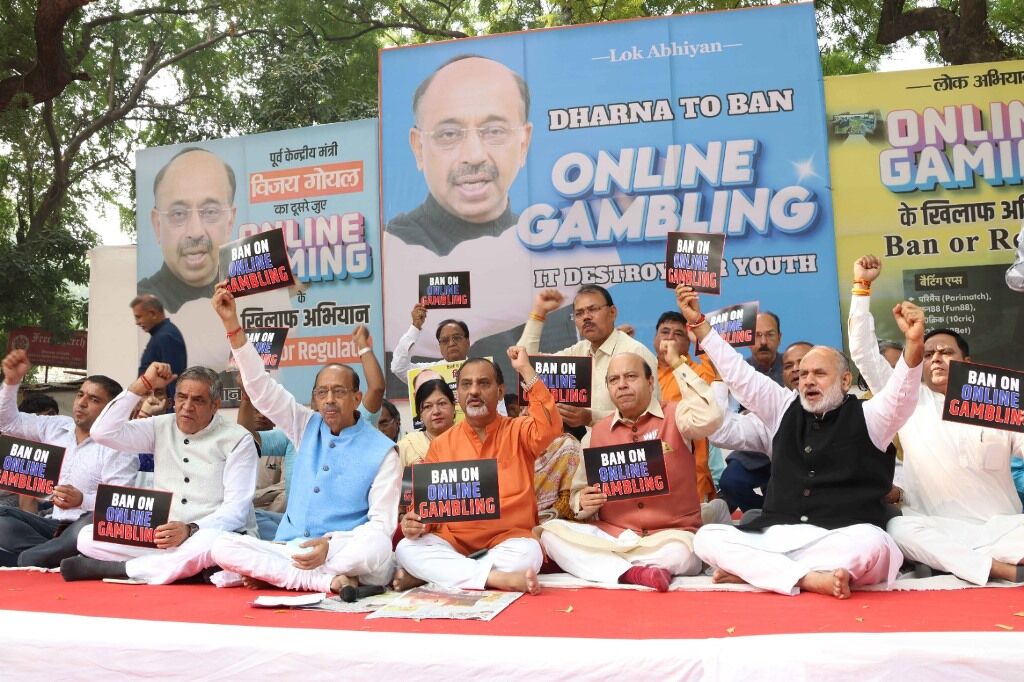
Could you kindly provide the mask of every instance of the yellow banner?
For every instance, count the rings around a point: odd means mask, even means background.
[[[907,298],[926,308],[926,328],[953,328],[969,339],[974,358],[1015,368],[1024,365],[1021,341],[1024,336],[1024,295],[1008,288],[1005,275],[1014,258],[1024,215],[1024,60],[924,70],[835,77],[825,80],[837,256],[844,336],[854,261],[865,253],[882,257],[882,272],[872,289],[872,305],[879,338],[902,339],[889,310],[898,302]]]

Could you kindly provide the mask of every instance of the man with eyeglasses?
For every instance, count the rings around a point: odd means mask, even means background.
[[[155,528],[155,548],[126,545],[94,539],[93,525],[84,526],[78,535],[78,549],[82,555],[61,561],[61,574],[66,581],[115,579],[132,579],[160,585],[191,577],[213,566],[210,549],[219,532],[241,532],[256,535],[257,529],[252,499],[257,476],[258,456],[254,437],[241,426],[219,415],[221,388],[218,374],[206,367],[191,366],[177,377],[174,414],[165,414],[143,419],[130,419],[135,407],[147,395],[166,386],[176,377],[166,363],[153,363],[126,390],[109,402],[91,427],[91,437],[104,446],[132,452],[154,453],[154,488],[173,493],[168,522]]]
[[[1024,583],[1024,516],[1011,473],[1010,462],[1013,457],[1024,457],[1024,434],[942,420],[950,361],[970,361],[968,342],[952,329],[933,329],[924,336],[924,372],[913,412],[898,434],[903,450],[903,515],[888,521],[887,530],[908,558],[981,586],[993,578]],[[881,259],[868,255],[856,260],[849,323],[851,357],[875,394],[894,372],[879,350],[870,305],[871,283],[880,275]]]
[[[144,349],[140,359],[138,372],[141,376],[153,362],[162,362],[170,365],[172,372],[177,375],[184,371],[188,365],[186,345],[180,330],[171,320],[166,317],[164,307],[159,298],[150,294],[145,294],[134,298],[129,304],[137,326],[150,335],[150,340]],[[171,381],[167,388],[166,395],[175,396],[175,382]],[[168,411],[173,411],[173,405],[168,404]]]
[[[286,509],[273,542],[226,534],[217,539],[212,550],[214,561],[228,572],[245,578],[233,580],[230,574],[216,579],[223,586],[244,582],[253,587],[266,583],[288,589],[341,593],[347,588],[355,589],[360,585],[386,585],[391,578],[391,536],[396,526],[402,472],[395,444],[358,412],[362,396],[358,374],[348,365],[332,364],[324,366],[317,374],[312,392],[313,410],[301,404],[263,369],[263,362],[241,330],[234,298],[223,284],[217,286],[212,303],[226,331],[245,390],[254,406],[276,424],[294,444],[297,454],[290,476]],[[360,357],[373,353],[369,335],[361,335]]]
[[[554,352],[553,355],[588,356],[593,357],[592,388],[592,403],[590,409],[557,404],[564,423],[571,427],[589,426],[614,413],[615,407],[607,388],[605,380],[611,358],[617,353],[632,352],[643,358],[655,375],[658,370],[658,361],[647,347],[616,328],[617,309],[609,292],[599,285],[584,285],[578,291],[573,302],[573,318],[581,340],[567,348]],[[546,317],[563,306],[564,296],[555,289],[544,289],[536,295],[534,305],[518,343],[531,354],[537,354]],[[660,385],[654,384],[654,400],[661,400]]]
[[[410,358],[412,349],[418,340],[427,316],[427,309],[418,303],[413,308],[411,313],[412,323],[409,328],[399,341],[393,352],[390,369],[403,383],[407,382],[408,372],[412,369],[430,367],[438,361],[430,361],[413,363]],[[435,334],[442,361],[451,362],[465,360],[468,356],[470,345],[469,329],[464,321],[452,319],[446,319],[438,323]]]
[[[429,192],[425,201],[413,211],[396,216],[387,226],[387,232],[408,244],[422,245],[438,256],[446,256],[462,241],[501,234],[516,223],[517,217],[510,207],[508,192],[526,158],[532,133],[532,124],[528,122],[529,92],[521,76],[499,62],[479,56],[463,55],[444,63],[419,85],[413,96],[412,106],[416,125],[409,131],[409,142],[418,167],[423,173]]]
[[[169,313],[174,314],[188,301],[211,296],[217,278],[220,246],[230,240],[236,214],[234,203],[236,181],[233,169],[217,156],[201,148],[188,147],[178,152],[156,175],[153,185],[154,205],[150,215],[156,239],[162,250],[164,261],[160,270],[138,282],[138,294],[155,294],[163,303]]]

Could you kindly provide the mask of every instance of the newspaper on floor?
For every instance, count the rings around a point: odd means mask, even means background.
[[[299,606],[302,610],[324,611],[342,613],[371,613],[380,609],[391,603],[400,596],[399,592],[388,591],[384,593],[350,602],[345,602],[337,595],[331,595],[314,604]]]
[[[402,594],[388,604],[367,616],[368,619],[387,618],[480,620],[490,621],[523,594],[518,592],[488,591],[467,591],[441,588],[433,585],[428,585],[410,590]]]

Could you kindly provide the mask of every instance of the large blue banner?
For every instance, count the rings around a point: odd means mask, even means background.
[[[813,6],[809,4],[599,24],[386,50],[381,56],[384,252],[387,349],[408,329],[420,273],[471,271],[472,308],[452,311],[469,325],[475,353],[503,357],[503,347],[516,340],[538,290],[553,286],[569,296],[565,309],[547,319],[542,350],[556,350],[576,340],[569,305],[580,284],[593,283],[608,287],[618,307],[618,322],[633,324],[641,341],[652,343],[656,318],[676,305],[664,283],[665,233],[676,231],[726,234],[721,297],[705,296],[707,310],[752,299],[780,316],[784,344],[800,339],[840,345],[834,244],[822,86]],[[437,358],[433,328],[446,311],[431,311],[413,354]]]
[[[143,150],[137,155],[138,217],[138,292],[157,294],[186,339],[189,364],[200,364],[220,371],[228,368],[230,354],[224,331],[209,301],[216,278],[217,249],[225,242],[273,229],[281,229],[298,286],[237,299],[243,327],[290,328],[280,363],[280,380],[296,397],[309,395],[317,369],[329,362],[351,363],[360,374],[358,351],[351,335],[357,325],[365,324],[373,336],[378,357],[382,357],[382,326],[380,285],[377,121],[365,120],[235,138]],[[228,384],[225,397],[230,402],[238,393]]]

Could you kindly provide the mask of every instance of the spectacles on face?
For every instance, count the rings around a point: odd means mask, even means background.
[[[346,387],[340,386],[334,386],[332,387],[319,387],[313,390],[313,394],[316,399],[321,400],[325,399],[330,395],[339,400],[343,399],[356,392]]]
[[[440,337],[438,341],[441,346],[445,346],[453,344],[458,344],[463,342],[466,340],[466,336],[461,334],[451,334],[453,335]]]
[[[189,209],[183,208],[175,208],[168,211],[157,211],[158,214],[164,218],[169,225],[178,228],[185,226],[193,214],[197,214],[201,223],[208,225],[217,225],[228,212],[229,208],[218,206],[205,206],[203,207]]]
[[[470,132],[474,132],[483,144],[494,147],[502,146],[508,143],[513,133],[519,131],[523,127],[511,127],[503,125],[489,125],[484,127],[466,128],[451,126],[443,126],[431,131],[421,130],[421,134],[425,136],[436,148],[447,151],[455,148],[464,142]]]
[[[771,330],[773,331],[761,332],[755,332],[754,336],[756,340],[771,340],[775,339],[778,335],[777,331]]]
[[[585,308],[581,308],[573,310],[573,317],[578,320],[582,319],[588,316],[594,316],[602,309],[610,307],[607,303],[602,305],[592,305]]]

